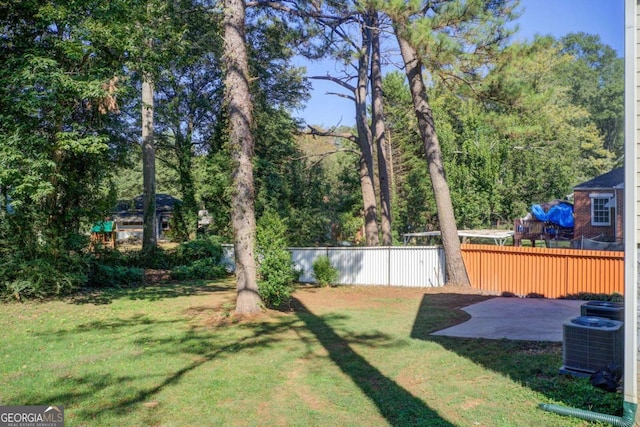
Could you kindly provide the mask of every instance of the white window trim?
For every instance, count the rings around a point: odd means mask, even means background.
[[[608,216],[608,222],[596,222],[594,219],[594,199],[606,199],[605,207],[609,204],[614,197],[614,193],[591,193],[589,196],[591,200],[590,206],[590,210],[591,226],[612,226],[612,221],[611,208],[607,208]]]

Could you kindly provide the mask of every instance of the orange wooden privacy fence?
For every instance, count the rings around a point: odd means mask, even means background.
[[[559,298],[583,293],[624,294],[624,252],[575,250],[569,249],[519,247],[463,244],[462,249],[464,261],[473,287],[484,291],[497,292],[508,292],[518,295],[539,295],[549,298]]]

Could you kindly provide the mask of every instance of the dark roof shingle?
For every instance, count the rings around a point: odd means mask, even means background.
[[[620,188],[624,187],[624,168],[620,167],[602,175],[596,177],[588,181],[581,183],[574,187],[574,190],[595,189],[609,189],[618,187]]]

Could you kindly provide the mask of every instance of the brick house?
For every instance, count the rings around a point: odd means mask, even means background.
[[[624,168],[621,167],[582,183],[574,187],[574,238],[578,240],[582,237],[590,239],[598,238],[596,240],[611,242],[623,240],[624,232],[623,226],[624,202]]]

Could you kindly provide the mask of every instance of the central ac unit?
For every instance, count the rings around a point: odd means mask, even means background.
[[[599,317],[580,316],[567,321],[563,325],[563,370],[573,373],[589,375],[605,367],[612,362],[622,367],[624,363],[624,333],[623,322]]]
[[[624,304],[622,303],[606,301],[590,301],[581,305],[581,316],[596,317],[608,318],[613,320],[624,321]]]

